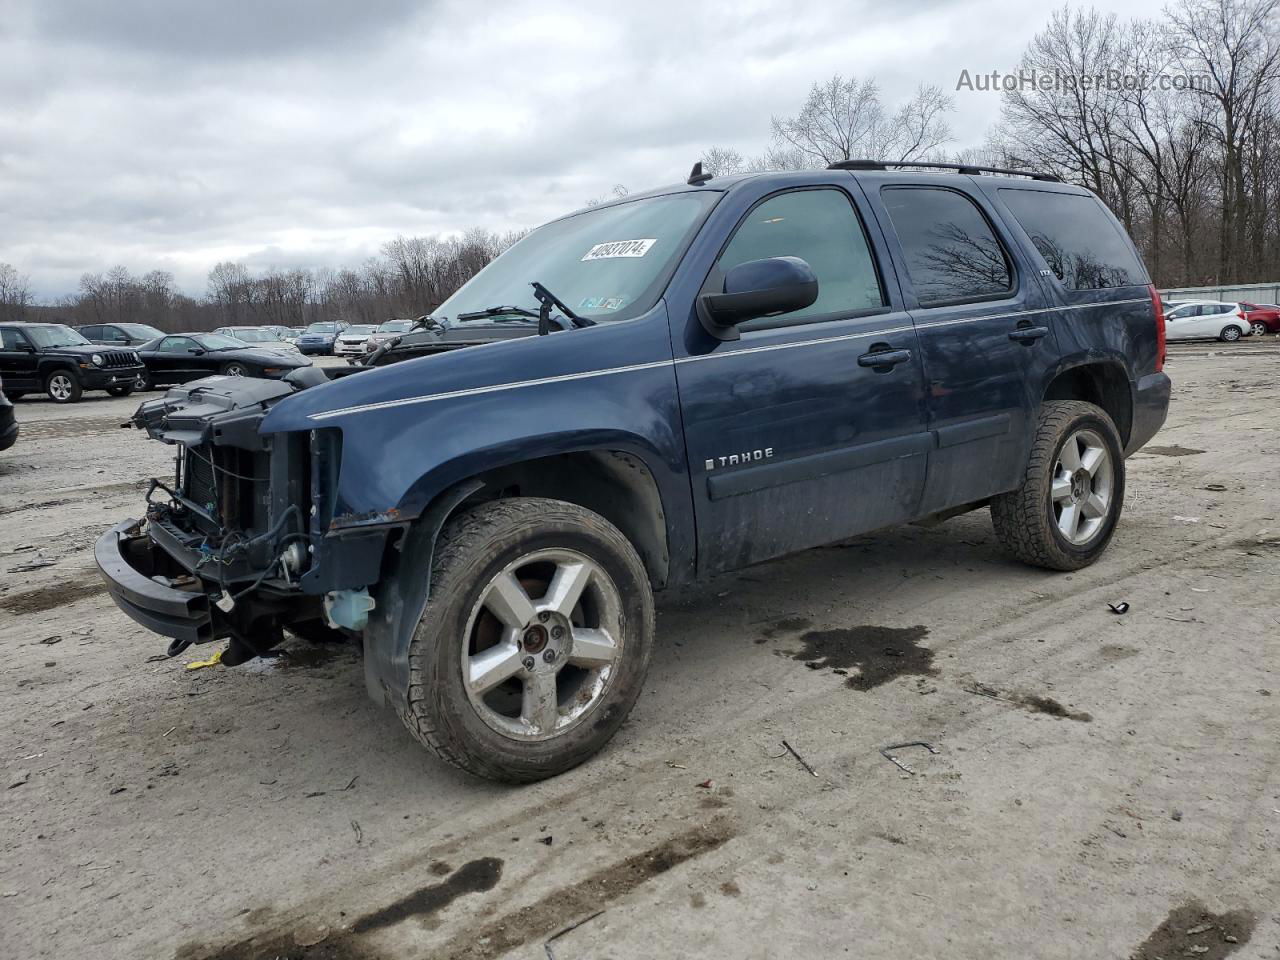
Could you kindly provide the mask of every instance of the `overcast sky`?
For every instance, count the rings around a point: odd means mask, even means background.
[[[724,6],[655,0],[638,3],[433,3],[426,0],[225,0],[195,4],[153,0],[0,0],[0,258],[27,274],[41,300],[75,291],[80,274],[123,264],[136,273],[167,268],[187,293],[203,295],[207,270],[219,260],[236,259],[257,267],[356,264],[397,234],[449,233],[477,225],[499,230],[534,226],[623,184],[635,191],[682,179],[705,147],[724,144],[753,155],[767,146],[770,116],[796,113],[811,83],[837,73],[878,78],[889,106],[924,82],[954,91],[960,71],[1013,70],[1024,45],[1049,16],[1050,7],[1007,0],[793,4],[737,0]],[[998,94],[957,92],[953,149],[978,144],[1000,110]],[[1159,0],[1097,3],[1126,15],[1159,13]]]

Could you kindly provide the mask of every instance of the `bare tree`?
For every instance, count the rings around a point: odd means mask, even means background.
[[[834,162],[863,157],[901,162],[926,159],[952,138],[945,116],[954,108],[952,99],[935,86],[920,86],[911,99],[893,111],[885,110],[875,79],[845,78],[837,74],[826,82],[814,84],[799,114],[789,118],[772,118],[775,157],[788,167],[800,159],[806,167],[826,166]]]
[[[0,320],[22,320],[26,318],[27,310],[32,300],[28,277],[18,273],[17,269],[7,263],[0,262]]]

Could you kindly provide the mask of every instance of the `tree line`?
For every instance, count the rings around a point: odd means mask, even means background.
[[[1158,287],[1277,281],[1280,271],[1280,0],[1176,0],[1159,19],[1121,19],[1090,8],[1061,7],[1027,46],[1014,72],[975,87],[1000,90],[1001,117],[981,146],[952,153],[954,98],[937,86],[921,86],[901,104],[886,104],[875,79],[838,76],[812,86],[797,115],[771,118],[769,147],[751,157],[728,145],[711,146],[701,157],[705,171],[718,175],[756,171],[822,168],[835,161],[866,157],[903,163],[937,160],[1041,171],[1093,190],[1110,206],[1136,241]],[[169,330],[193,330],[233,324],[299,325],[331,318],[367,323],[430,312],[522,234],[471,229],[457,236],[397,237],[361,265],[343,268],[250,270],[244,263],[221,262],[210,271],[205,296],[195,299],[176,290],[173,275],[157,269],[137,277],[121,266],[81,278],[78,292],[49,305],[35,305],[28,280],[9,264],[0,264],[0,320],[27,317],[83,323],[133,320]],[[627,187],[617,184],[610,193],[586,201],[588,206],[627,196]],[[976,89],[966,70],[957,88]]]

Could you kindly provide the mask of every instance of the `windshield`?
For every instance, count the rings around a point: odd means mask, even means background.
[[[330,322],[318,322],[310,325],[306,328],[306,332],[313,333],[332,333],[337,331],[337,324]]]
[[[163,335],[159,329],[145,324],[133,323],[122,323],[116,325],[122,330],[131,338],[152,339]]]
[[[434,317],[456,319],[460,315],[497,306],[513,306],[537,313],[539,306],[530,283],[539,280],[578,315],[599,320],[625,319],[639,315],[653,306],[689,236],[721,194],[709,191],[696,191],[649,198],[593,209],[547,224],[521,240],[486,267],[432,313]]]
[[[193,337],[201,346],[208,350],[233,349],[246,347],[246,343],[239,339],[219,334],[206,334]]]
[[[274,341],[276,338],[274,334],[268,331],[260,329],[236,329],[229,332],[228,336],[247,343]]]
[[[65,325],[57,324],[34,326],[22,328],[28,337],[40,348],[49,348],[76,345],[86,345],[90,343],[85,337]]]
[[[375,331],[374,325],[352,325],[343,330],[343,336],[360,335],[367,335]]]
[[[392,320],[384,322],[378,326],[376,332],[383,333],[395,333],[406,332],[410,330],[412,326],[412,320]]]

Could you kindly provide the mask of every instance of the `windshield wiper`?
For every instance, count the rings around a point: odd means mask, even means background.
[[[538,314],[539,326],[538,335],[546,335],[550,332],[551,308],[555,305],[562,313],[564,317],[555,317],[556,321],[563,330],[571,328],[565,323],[566,319],[574,327],[580,328],[595,325],[595,321],[580,316],[573,312],[566,304],[553,294],[540,282],[535,281],[530,284],[534,290],[534,295],[541,305]]]
[[[458,314],[456,320],[463,321],[486,317],[509,316],[517,316],[538,319],[539,313],[518,306],[510,305],[501,305],[464,313]]]

